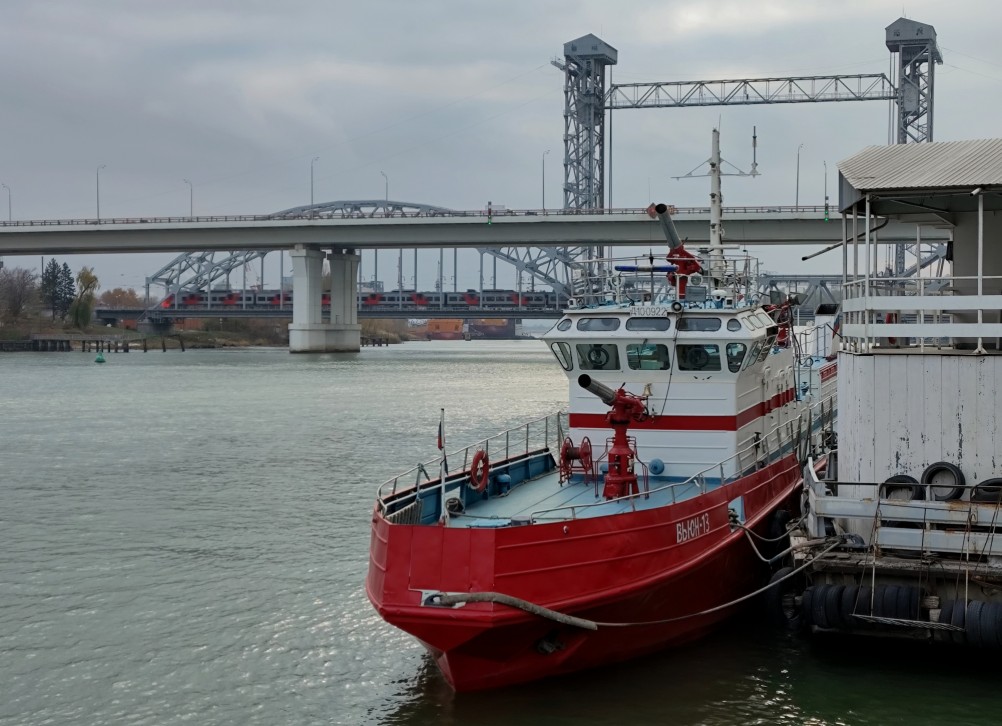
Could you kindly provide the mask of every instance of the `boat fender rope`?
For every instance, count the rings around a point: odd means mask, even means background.
[[[506,605],[545,618],[567,625],[589,630],[597,630],[598,626],[592,621],[558,612],[516,597],[496,592],[476,592],[472,593],[443,593],[431,595],[424,604],[431,605],[450,606],[474,602],[488,602]]]
[[[764,586],[733,601],[699,612],[655,621],[620,623],[593,621],[559,612],[513,596],[495,592],[451,593],[440,593],[432,594],[424,600],[424,605],[449,607],[474,602],[489,602],[506,605],[526,612],[564,624],[589,630],[597,630],[603,627],[639,627],[661,625],[714,613],[728,608],[755,597],[800,573],[812,565],[815,559],[829,552],[844,543],[845,536],[838,536],[822,542],[832,542],[814,558],[805,560],[804,564],[792,570],[784,577],[771,582]]]

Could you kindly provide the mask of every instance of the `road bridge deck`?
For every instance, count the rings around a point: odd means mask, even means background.
[[[43,220],[0,223],[0,255],[165,252],[208,250],[290,249],[299,246],[335,250],[463,247],[487,248],[511,246],[550,247],[591,245],[622,246],[662,245],[665,240],[658,221],[648,216],[646,209],[617,209],[609,210],[503,210],[489,217],[482,211],[439,213],[417,216],[276,218],[272,215],[181,218],[138,218],[90,220]],[[842,240],[842,224],[836,217],[826,221],[823,207],[745,207],[724,209],[725,242],[740,245],[786,245],[827,244]],[[709,242],[709,210],[705,208],[678,208],[673,218],[681,238],[699,246]],[[882,243],[915,241],[915,226],[891,220],[879,233]],[[924,240],[947,239],[949,230],[923,230]]]

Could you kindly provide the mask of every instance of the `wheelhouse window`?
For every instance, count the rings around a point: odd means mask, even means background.
[[[741,330],[741,324],[739,320],[733,318],[727,321],[727,327],[728,331],[735,332]]]
[[[746,358],[745,369],[749,368],[756,363],[763,346],[763,342],[759,341],[753,345],[750,354]]]
[[[598,317],[596,318],[580,318],[577,323],[577,329],[581,331],[598,332],[611,332],[619,329],[620,325],[620,319],[615,317]]]
[[[686,371],[721,371],[719,346],[715,344],[678,344],[676,348],[676,357],[679,370]]]
[[[613,344],[576,344],[578,359],[578,367],[583,370],[620,370],[620,365],[617,346]]]
[[[759,362],[764,361],[772,351],[775,344],[776,339],[776,335],[772,335],[767,338],[759,355]]]
[[[573,365],[571,349],[568,343],[564,342],[556,342],[551,345],[551,349],[561,366],[566,370],[571,370]]]
[[[677,330],[682,331],[707,332],[713,332],[721,329],[721,318],[693,317],[680,317],[677,323]]]
[[[725,349],[726,358],[729,371],[736,373],[740,371],[747,351],[747,346],[742,343],[731,342],[726,344]]]
[[[665,317],[659,318],[632,317],[626,320],[626,329],[632,331],[667,331],[670,327],[671,320]]]
[[[670,366],[669,350],[667,346],[660,344],[643,343],[645,344],[627,344],[626,349],[629,368],[635,370],[668,370]]]
[[[561,331],[567,331],[571,326],[572,322],[569,318],[565,318],[557,323],[556,328]]]

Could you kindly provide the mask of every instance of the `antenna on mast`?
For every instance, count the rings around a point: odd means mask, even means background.
[[[722,221],[722,201],[721,176],[749,176],[754,177],[760,174],[757,170],[757,129],[753,126],[753,160],[750,172],[744,172],[720,157],[719,128],[713,128],[712,134],[711,157],[704,163],[710,166],[707,174],[693,174],[703,164],[682,176],[671,177],[677,179],[696,177],[711,177],[710,200],[710,266],[711,276],[715,279],[721,279],[723,264],[723,245],[724,231]],[[722,172],[722,167],[725,163],[736,171],[728,173]]]

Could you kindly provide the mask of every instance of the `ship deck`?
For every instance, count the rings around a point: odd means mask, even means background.
[[[464,514],[451,516],[447,526],[481,528],[500,527],[537,521],[559,521],[567,519],[597,517],[665,506],[692,498],[704,490],[696,481],[675,482],[673,486],[671,480],[650,478],[650,495],[605,501],[602,496],[602,480],[585,482],[581,475],[576,475],[568,482],[560,485],[558,471],[554,470],[515,486],[506,493],[467,504]],[[706,480],[705,488],[710,489],[717,485],[716,481]]]

